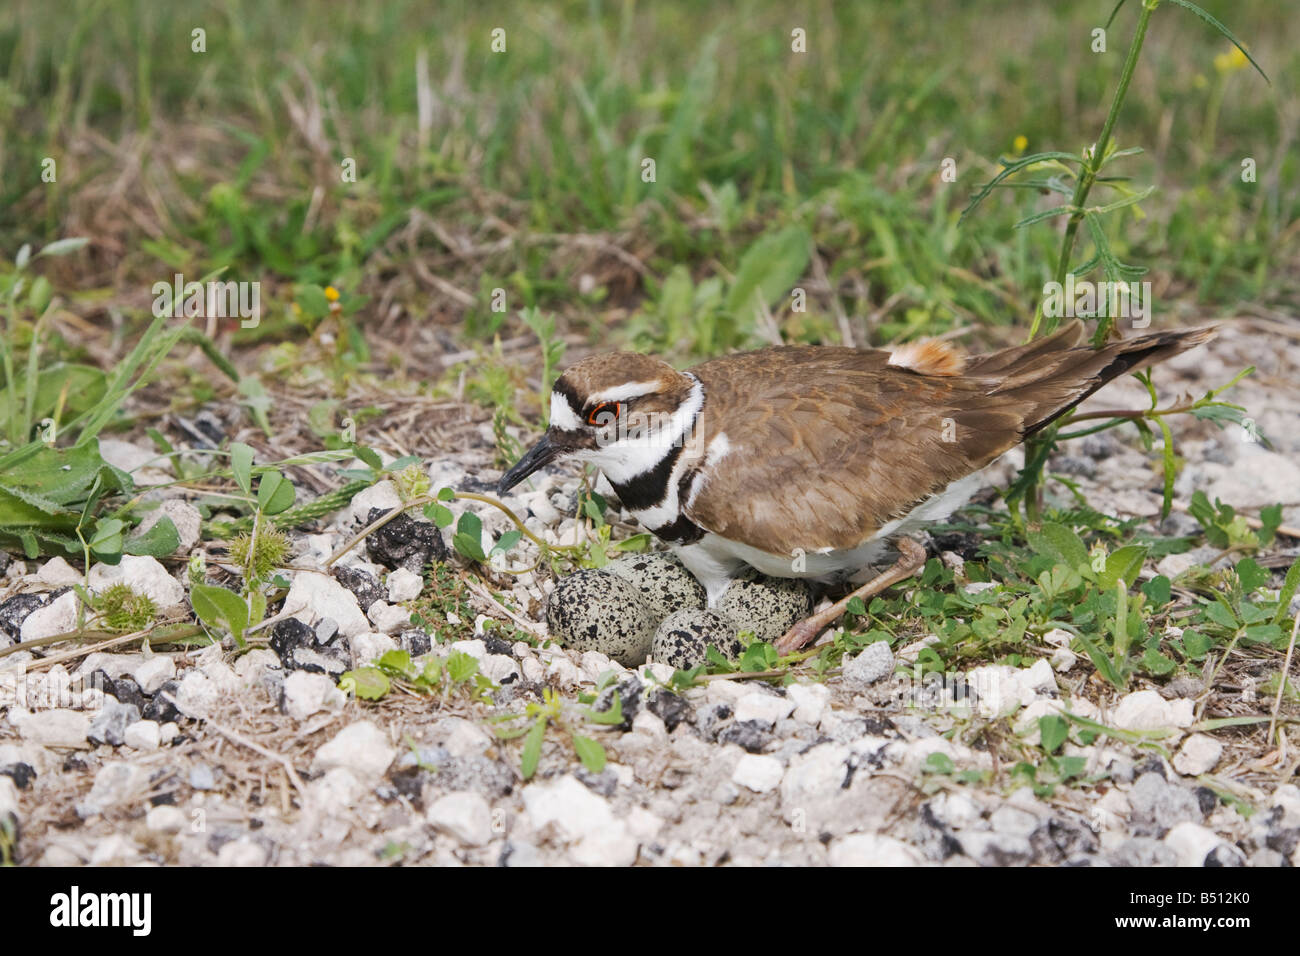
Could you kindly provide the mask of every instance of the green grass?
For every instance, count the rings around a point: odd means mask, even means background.
[[[1086,230],[1063,258],[1060,221],[1013,227],[1062,201],[1030,187],[998,191],[962,222],[971,195],[999,172],[998,159],[1056,150],[1078,155],[1104,127],[1141,4],[1124,4],[1099,55],[1089,48],[1114,1],[843,3],[426,3],[415,0],[155,2],[9,0],[0,11],[0,295],[4,299],[0,433],[49,474],[67,462],[31,439],[46,417],[66,440],[130,426],[125,400],[149,368],[176,412],[232,397],[269,441],[276,397],[294,389],[312,399],[308,436],[330,450],[314,463],[348,457],[382,395],[455,395],[489,408],[502,465],[517,452],[509,429],[543,416],[546,390],[572,344],[643,348],[682,361],[777,339],[868,344],[946,332],[1005,342],[1025,336],[1046,280],[1089,257],[1098,239]],[[1105,170],[1157,188],[1145,201],[1109,212],[1105,234],[1115,260],[1150,265],[1159,324],[1233,315],[1245,306],[1290,312],[1300,303],[1300,157],[1293,142],[1300,25],[1272,0],[1207,0],[1274,80],[1234,66],[1227,41],[1169,0],[1157,9],[1113,131],[1117,149],[1145,148]],[[1047,652],[1041,634],[1062,628],[1115,690],[1176,672],[1212,679],[1228,657],[1247,649],[1272,661],[1287,648],[1286,607],[1300,570],[1272,596],[1269,576],[1248,556],[1227,573],[1196,567],[1177,580],[1135,580],[1140,561],[1188,547],[1079,505],[1028,528],[999,511],[978,516],[981,547],[959,573],[931,560],[918,584],[875,599],[800,671],[824,676],[872,639],[899,645],[935,633],[920,667],[943,672],[990,660],[1023,665]],[[232,494],[202,502],[210,536],[246,535],[243,591],[199,585],[200,617],[215,633],[252,634],[278,589],[266,528],[299,527],[339,506],[383,471],[373,453],[344,489],[292,508],[279,473],[304,458],[254,466],[251,447],[234,445],[211,473],[174,455],[182,482],[225,481]],[[168,330],[149,324],[150,287],[174,274],[262,282],[263,321],[256,329]],[[107,557],[126,547],[130,509],[97,460],[81,462],[79,485],[24,519],[55,515],[64,549]],[[472,621],[464,583],[440,566],[413,614],[448,639],[446,611]],[[1062,718],[1045,718],[1044,745],[1016,770],[1037,787],[1072,779]],[[1269,543],[1229,509],[1193,502],[1209,542],[1242,555]],[[524,764],[535,769],[547,727],[575,716],[552,698],[528,711]],[[48,387],[63,363],[111,365],[115,354],[129,357],[70,396]],[[598,565],[615,548],[595,495],[583,506],[597,533],[572,562]],[[367,675],[375,688],[448,686],[401,661]],[[67,256],[17,262],[19,249],[78,236],[91,243]],[[771,648],[754,647],[741,666],[790,676]],[[388,330],[417,326],[422,352],[387,343]],[[599,764],[604,752],[574,735],[576,756]],[[808,53],[791,52],[793,28],[806,30]],[[441,368],[442,355],[462,350],[476,357]],[[792,308],[793,285],[807,290],[807,311]],[[1242,160],[1254,160],[1258,181],[1242,182]],[[496,28],[505,29],[506,53],[490,50]],[[194,29],[205,30],[206,52],[191,50]]]
[[[1138,5],[1121,11],[1103,55],[1089,52],[1089,31],[1110,15],[1110,3],[814,4],[797,13],[779,5],[502,4],[488,11],[471,4],[95,3],[16,2],[0,15],[0,124],[14,132],[0,152],[0,233],[6,246],[79,233],[97,239],[93,252],[62,267],[65,285],[116,294],[178,271],[268,282],[272,326],[282,338],[301,335],[286,315],[295,282],[371,291],[419,258],[466,298],[409,282],[397,294],[413,316],[427,316],[429,299],[474,342],[505,326],[517,335],[516,309],[536,304],[561,313],[565,327],[602,339],[627,324],[627,342],[697,355],[759,341],[749,315],[700,343],[653,334],[673,266],[685,266],[694,282],[733,275],[756,237],[789,225],[808,230],[847,314],[869,317],[860,336],[874,341],[971,325],[1027,325],[1059,244],[1051,229],[1012,231],[1011,223],[1045,206],[1030,190],[998,197],[972,222],[956,224],[971,192],[1024,135],[1028,149],[1079,149],[1101,126]],[[1163,301],[1224,310],[1238,303],[1295,300],[1296,157],[1280,128],[1288,77],[1300,63],[1295,27],[1270,3],[1210,3],[1278,81],[1271,88],[1250,71],[1219,73],[1213,59],[1230,47],[1196,18],[1161,7],[1119,125],[1120,145],[1148,147],[1124,171],[1160,189],[1140,210],[1124,210],[1114,249],[1122,260],[1155,263]],[[830,289],[810,282],[810,312],[786,323],[791,338],[835,339]],[[570,237],[598,235],[643,261],[646,275]],[[408,228],[416,208],[473,252],[456,254],[430,229]],[[1244,185],[1237,174],[1244,154],[1256,158],[1260,181]],[[790,29],[807,29],[809,53],[791,53]],[[509,312],[492,313],[487,293],[506,288]],[[60,164],[57,184],[39,180],[45,156]],[[507,52],[490,53],[490,30],[506,29]],[[585,295],[578,287],[583,270],[607,280]],[[190,52],[193,28],[206,29],[207,53]],[[957,183],[940,181],[943,158],[956,160]],[[642,158],[656,160],[656,183],[641,181]],[[356,160],[357,182],[340,181],[343,159]],[[429,90],[422,122],[419,76]]]

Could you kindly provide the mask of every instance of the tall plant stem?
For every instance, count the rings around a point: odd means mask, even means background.
[[[1100,135],[1080,171],[1071,203],[1075,211],[1069,218],[1064,234],[1053,281],[1064,284],[1079,227],[1084,217],[1084,205],[1104,160],[1118,116],[1134,74],[1151,17],[1160,0],[1144,0],[1137,27],[1128,52],[1121,77]],[[1031,522],[1038,522],[1041,510],[1039,476],[1047,456],[1045,447],[1054,444],[1058,426],[1053,426],[1027,443],[1026,462],[1038,462],[1038,469],[1025,489],[1024,500],[1027,516]],[[1032,340],[1038,332],[1043,313],[1040,304],[1027,340]],[[1045,332],[1052,332],[1056,325],[1054,317]]]

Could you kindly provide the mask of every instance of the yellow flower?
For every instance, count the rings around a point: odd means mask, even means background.
[[[1013,142],[1013,149],[1016,154],[1020,154],[1024,152],[1027,147],[1028,143],[1027,137],[1022,134],[1016,136]]]
[[[1244,52],[1234,45],[1228,52],[1219,54],[1214,57],[1214,67],[1217,72],[1224,74],[1237,71],[1247,66],[1248,60]]]
[[[292,309],[295,315],[301,315],[302,311],[301,307],[296,301],[290,304]]]
[[[341,294],[331,285],[325,287],[324,294],[328,301],[333,302],[337,301]]]

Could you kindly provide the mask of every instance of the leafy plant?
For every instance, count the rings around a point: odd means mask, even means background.
[[[543,365],[538,395],[543,424],[549,424],[550,398],[552,387],[559,374],[559,367],[563,359],[567,346],[563,338],[556,334],[555,316],[550,313],[543,313],[533,306],[520,311],[519,316],[526,326],[536,334],[539,340]]]
[[[340,679],[339,688],[361,700],[376,701],[385,697],[395,685],[413,693],[424,695],[439,694],[444,704],[452,694],[467,689],[475,699],[481,699],[497,687],[488,677],[480,672],[475,658],[460,651],[453,651],[444,659],[434,656],[426,658],[422,664],[412,660],[408,650],[390,650],[372,664],[345,672]]]
[[[496,731],[497,736],[505,740],[523,738],[520,772],[525,781],[536,773],[548,727],[555,725],[569,741],[577,757],[590,772],[599,773],[604,769],[607,757],[604,747],[595,739],[578,732],[575,728],[575,722],[580,719],[602,726],[618,726],[624,722],[620,697],[617,692],[613,692],[611,705],[605,710],[597,710],[591,707],[575,707],[564,700],[552,687],[543,688],[543,700],[530,701],[522,714],[507,715],[496,720],[501,723],[524,721],[523,727],[497,726]]]
[[[1058,289],[1069,277],[1082,278],[1100,269],[1108,283],[1128,283],[1138,280],[1148,269],[1122,262],[1112,249],[1102,217],[1139,204],[1154,192],[1155,186],[1134,190],[1125,177],[1102,174],[1112,162],[1142,152],[1138,147],[1119,149],[1112,136],[1144,43],[1149,23],[1161,0],[1141,0],[1138,22],[1098,141],[1078,153],[1043,151],[1012,160],[1001,159],[1001,171],[976,191],[962,215],[963,220],[996,188],[1033,188],[1070,197],[1066,203],[1027,216],[1016,223],[1016,228],[1068,216],[1053,274]],[[1012,507],[1023,500],[1029,520],[1037,520],[1041,506],[1038,494],[1042,471],[1050,454],[1064,437],[1058,431],[1068,423],[1084,417],[1068,414],[1027,442],[1026,463],[1018,479],[1006,493]],[[1163,415],[1193,410],[1181,407],[1154,414],[1158,401],[1148,373],[1142,377],[1152,397],[1151,411],[1126,415],[1076,435],[1150,418],[1159,425],[1164,439],[1166,478],[1164,513],[1168,513],[1174,469],[1173,439]],[[1175,5],[1191,11],[1223,35],[1268,81],[1267,77],[1225,25],[1188,0],[1168,0]],[[1094,249],[1093,257],[1072,269],[1070,265],[1080,226],[1085,224]],[[1095,346],[1103,344],[1115,329],[1114,316],[1103,309],[1092,338]],[[1055,317],[1045,317],[1041,298],[1028,337],[1031,341],[1041,330],[1048,334],[1056,328]],[[1094,187],[1108,188],[1119,195],[1101,204],[1087,205]],[[1126,1],[1119,0],[1106,24],[1107,29]],[[1150,432],[1140,423],[1146,442]],[[1021,173],[1038,176],[1034,178],[1020,177]]]

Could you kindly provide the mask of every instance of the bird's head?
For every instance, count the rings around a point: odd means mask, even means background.
[[[597,465],[615,485],[651,469],[688,435],[704,399],[699,381],[661,361],[637,353],[621,352],[592,356],[568,368],[555,383],[550,398],[550,422],[545,434],[501,479],[497,491],[503,494],[555,459],[569,458]]]

